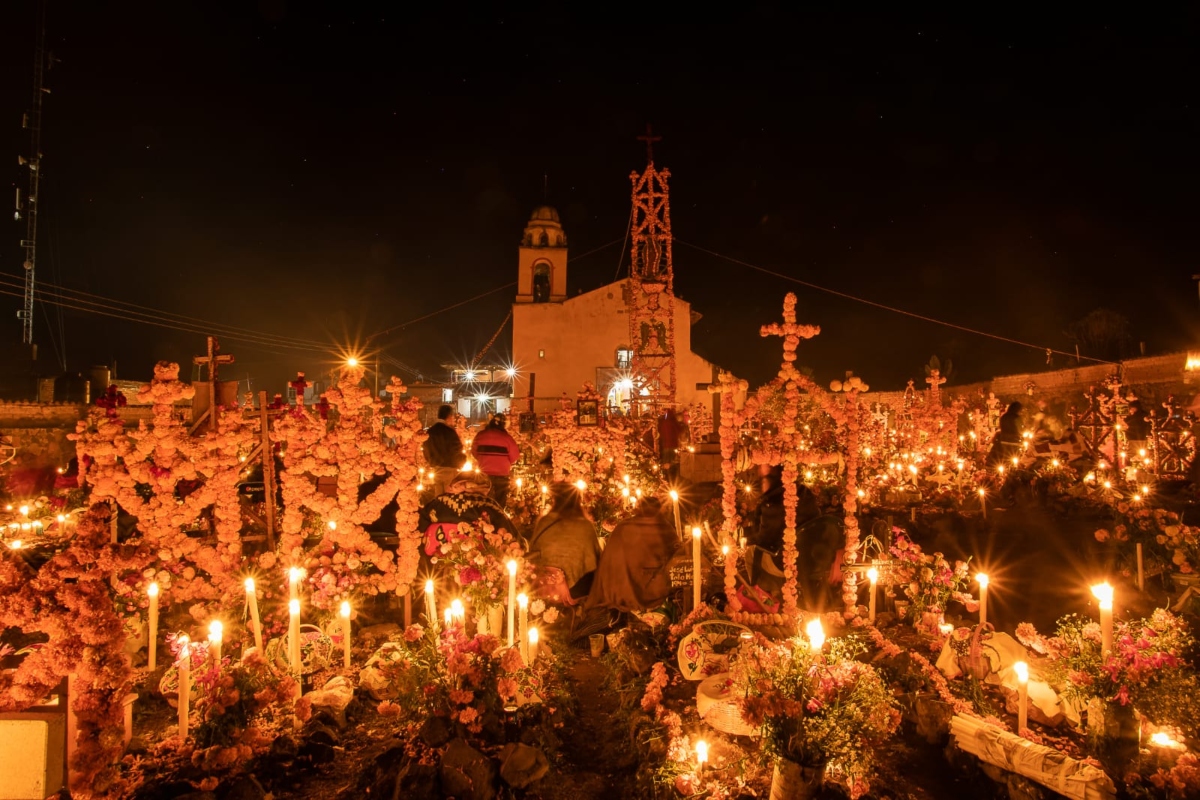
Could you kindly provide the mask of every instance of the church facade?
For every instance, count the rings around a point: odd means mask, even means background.
[[[624,279],[573,297],[567,297],[567,238],[556,210],[542,205],[530,215],[519,250],[517,295],[513,307],[513,358],[518,371],[514,388],[514,405],[524,411],[527,397],[533,395],[536,411],[556,410],[563,394],[573,401],[585,382],[591,382],[610,407],[628,408],[633,387],[631,373],[633,350],[630,333],[631,280]],[[676,409],[681,411],[698,402],[711,408],[712,398],[706,388],[716,378],[715,366],[691,351],[691,327],[700,318],[686,301],[674,297],[674,344],[676,367]]]

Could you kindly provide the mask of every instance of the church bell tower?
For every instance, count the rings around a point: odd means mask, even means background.
[[[549,206],[540,206],[534,210],[525,228],[519,252],[519,270],[516,303],[559,303],[567,298],[567,240],[557,211]]]

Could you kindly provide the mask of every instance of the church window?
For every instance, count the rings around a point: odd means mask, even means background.
[[[617,368],[626,370],[632,367],[633,349],[620,348],[617,350],[616,365]]]
[[[545,263],[540,263],[534,266],[533,287],[533,301],[536,303],[544,303],[550,301],[551,287],[550,265]]]

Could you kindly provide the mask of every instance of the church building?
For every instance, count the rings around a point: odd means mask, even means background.
[[[634,276],[568,298],[567,238],[556,210],[546,205],[535,209],[526,226],[519,252],[517,293],[513,308],[513,358],[518,371],[514,392],[514,405],[524,411],[528,397],[533,395],[536,412],[556,410],[563,394],[573,401],[585,382],[592,382],[608,406],[628,411],[632,400],[656,395],[654,405],[682,412],[698,402],[711,409],[713,400],[706,387],[716,379],[716,367],[691,351],[691,328],[700,318],[686,301],[675,297],[668,282],[664,293],[661,288],[664,273],[662,256],[654,258],[660,297],[670,306],[658,310],[659,321],[630,323],[631,314],[638,315],[639,294],[644,291],[637,271],[641,254],[652,251],[657,255],[662,248],[638,248],[639,236],[635,235]],[[669,379],[665,368],[653,382],[639,381],[638,361],[667,351],[672,349]],[[632,332],[636,329],[643,331],[636,341]],[[667,258],[665,276],[671,277]]]

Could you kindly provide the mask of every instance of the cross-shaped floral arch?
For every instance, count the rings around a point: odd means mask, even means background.
[[[833,382],[830,392],[821,388],[796,368],[796,351],[800,341],[820,334],[820,327],[796,322],[796,296],[790,292],[783,301],[783,322],[761,327],[761,336],[782,336],[783,350],[780,372],[767,388],[782,392],[784,399],[783,414],[774,417],[762,404],[763,390],[750,397],[741,410],[736,408],[735,395],[747,389],[747,384],[722,371],[712,391],[721,394],[720,434],[722,458],[723,508],[722,543],[734,547],[739,520],[736,503],[736,452],[740,432],[749,422],[767,422],[778,428],[778,434],[758,443],[752,454],[755,464],[783,465],[785,521],[782,558],[785,577],[782,614],[759,614],[744,612],[736,591],[737,559],[726,559],[724,584],[733,619],[752,624],[789,625],[797,621],[797,559],[796,536],[797,481],[800,463],[813,464],[817,457],[804,449],[798,420],[802,398],[806,395],[833,421],[838,434],[838,447],[845,466],[843,501],[846,565],[853,565],[859,558],[859,540],[857,514],[857,478],[861,448],[862,410],[858,397],[870,388],[857,378]],[[843,602],[847,619],[856,615],[858,587],[856,571],[843,569]]]

